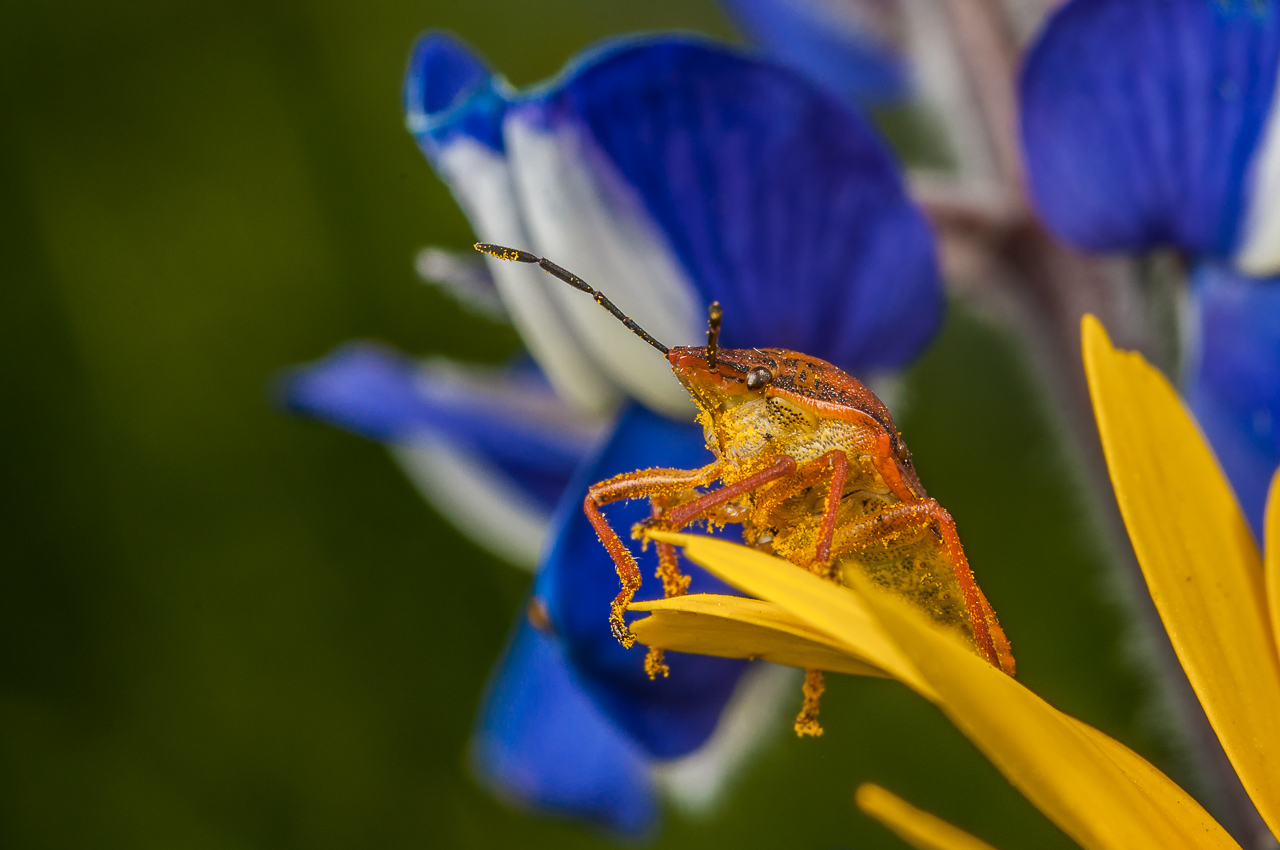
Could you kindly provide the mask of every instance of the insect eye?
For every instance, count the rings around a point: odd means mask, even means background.
[[[770,369],[762,366],[758,366],[751,369],[746,376],[746,385],[749,390],[757,390],[761,389],[767,385],[773,380],[774,376]]]

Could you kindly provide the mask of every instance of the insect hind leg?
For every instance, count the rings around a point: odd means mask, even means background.
[[[913,502],[894,504],[873,515],[840,528],[838,548],[840,552],[854,552],[880,545],[891,545],[895,540],[929,529],[938,537],[947,562],[953,572],[972,626],[974,643],[980,655],[990,663],[1010,675],[1014,674],[1014,664],[1008,641],[998,623],[993,610],[978,588],[959,540],[954,521],[948,512],[932,498]]]

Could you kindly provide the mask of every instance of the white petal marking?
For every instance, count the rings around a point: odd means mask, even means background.
[[[440,514],[475,542],[502,558],[530,572],[535,571],[551,518],[515,488],[496,475],[484,461],[444,440],[423,439],[390,448],[391,454],[427,500]]]
[[[535,570],[547,533],[551,514],[481,456],[442,435],[425,432],[389,448],[409,478],[438,512],[484,548],[529,571]],[[573,410],[543,384],[490,368],[461,364],[441,357],[421,362],[420,391],[426,399],[442,407],[488,405],[494,417],[511,417],[583,448],[584,455],[604,438],[610,421]]]
[[[468,309],[494,321],[509,322],[507,311],[491,275],[484,256],[475,251],[457,252],[433,246],[421,248],[415,257],[415,269],[422,280],[437,287]]]
[[[600,441],[613,420],[582,413],[567,406],[560,397],[534,377],[511,373],[506,370],[457,362],[446,358],[430,358],[420,362],[419,390],[425,398],[442,405],[476,403],[486,403],[492,408],[494,416],[513,417],[528,425],[540,425],[545,432],[558,434],[563,439],[584,447]]]
[[[536,268],[488,258],[491,273],[515,326],[530,351],[563,399],[578,408],[601,415],[619,404],[620,393],[592,359],[562,310],[559,289],[564,286]],[[532,240],[520,215],[507,159],[470,138],[458,137],[438,155],[437,165],[481,240],[528,250]]]
[[[705,339],[705,306],[656,225],[652,222],[635,193],[592,146],[584,141],[571,125],[547,130],[514,113],[505,120],[504,133],[514,182],[526,225],[540,254],[575,273],[608,296],[626,314],[666,346],[701,344]],[[582,293],[564,285],[556,292],[579,333],[613,380],[651,408],[673,417],[692,418],[693,404],[663,358]]]
[[[1248,204],[1243,236],[1238,253],[1237,262],[1241,270],[1250,275],[1264,277],[1280,274],[1280,79],[1276,85],[1267,123],[1247,174]]]

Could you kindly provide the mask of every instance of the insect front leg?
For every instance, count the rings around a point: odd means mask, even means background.
[[[656,575],[663,582],[664,598],[671,598],[685,595],[692,578],[682,573],[679,567],[676,547],[672,544],[654,540],[659,564]],[[646,527],[656,525],[668,508],[661,504],[656,496],[651,499],[652,510],[650,520],[642,525]],[[637,534],[633,530],[633,538]]]
[[[624,646],[630,648],[636,640],[625,624],[624,614],[642,583],[641,573],[635,559],[601,513],[600,508],[612,502],[662,495],[669,495],[704,485],[718,478],[720,465],[719,461],[697,470],[651,469],[624,474],[594,485],[589,490],[583,504],[585,515],[614,563],[623,588],[611,604],[610,623],[612,634]]]
[[[691,576],[686,575],[680,570],[676,546],[672,544],[660,541],[654,541],[658,560],[658,567],[655,575],[662,582],[664,598],[671,598],[685,595],[691,580]],[[644,662],[644,668],[650,679],[655,679],[659,676],[667,677],[670,671],[665,661],[665,649],[649,646]],[[665,504],[668,500],[655,496],[651,500],[651,520],[642,526],[652,525],[669,507]],[[633,537],[638,536],[633,529]]]
[[[658,562],[657,577],[663,582],[664,598],[669,598],[685,595],[692,576],[684,575],[679,568],[676,547],[672,544],[655,540]],[[659,676],[667,677],[671,671],[665,661],[665,650],[657,647],[649,646],[644,662],[644,668],[651,681]],[[655,505],[655,516],[660,515],[660,509]]]
[[[812,571],[827,578],[834,578],[831,551],[841,499],[848,474],[848,459],[844,450],[834,449],[802,465],[794,477],[773,487],[757,506],[759,515],[768,515],[786,500],[820,484],[827,478],[826,492],[814,559],[807,567]]]
[[[795,460],[788,456],[779,456],[769,467],[740,481],[665,510],[655,503],[652,519],[643,524],[642,529],[653,528],[676,531],[736,498],[752,491],[769,482],[794,473],[796,469]],[[663,581],[665,598],[683,595],[691,579],[681,573],[678,566],[675,547],[669,543],[657,542],[657,549],[659,560],[658,577]],[[669,675],[669,669],[665,663],[663,650],[651,646],[645,660],[645,669],[651,678]]]
[[[824,477],[829,479],[814,561],[808,566],[810,570],[833,580],[831,551],[838,513],[848,472],[848,458],[844,451],[837,449],[826,453],[806,463],[792,482],[775,488],[777,495],[798,493],[821,482]],[[821,698],[825,690],[825,677],[821,669],[807,669],[802,689],[803,704],[792,726],[798,737],[820,736],[824,733],[819,720]]]
[[[766,484],[793,474],[798,470],[794,459],[788,455],[780,455],[766,468],[735,483],[721,488],[663,513],[654,524],[666,530],[677,531],[695,520],[702,518],[709,512]]]
[[[664,528],[676,530],[733,499],[776,481],[767,498],[774,504],[817,484],[824,478],[830,477],[819,538],[818,561],[822,566],[818,571],[829,575],[830,555],[837,513],[847,476],[848,460],[843,450],[833,450],[799,467],[790,455],[779,455],[769,467],[742,480],[680,506],[663,515],[660,521]],[[820,700],[825,688],[825,680],[821,669],[806,670],[803,690],[803,705],[794,723],[794,730],[798,736],[819,736],[824,733],[819,722]]]
[[[667,531],[679,531],[692,522],[704,518],[711,512],[740,497],[776,480],[796,473],[796,462],[791,456],[782,455],[776,457],[768,467],[742,480],[668,509],[655,511],[653,517],[642,525],[643,529],[655,528]],[[677,588],[681,593],[687,587],[688,578],[680,574],[675,562],[675,548],[670,544],[658,543],[658,549],[660,561],[659,573],[667,590],[667,597],[681,594],[670,591]],[[669,566],[664,561],[665,557],[670,559]],[[668,586],[669,575],[671,582]]]

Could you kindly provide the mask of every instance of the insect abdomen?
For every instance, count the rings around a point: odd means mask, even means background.
[[[845,584],[850,584],[853,574],[860,574],[876,585],[910,602],[939,625],[955,630],[969,642],[973,641],[973,624],[954,567],[948,559],[942,544],[930,530],[926,530],[913,540],[885,546],[877,545],[841,553],[835,561]]]

